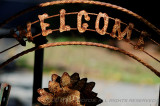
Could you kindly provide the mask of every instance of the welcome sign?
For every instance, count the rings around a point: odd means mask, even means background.
[[[41,31],[42,36],[47,36],[53,32],[58,30],[61,32],[73,30],[77,30],[76,29],[81,33],[83,33],[86,31],[94,31],[101,35],[106,35],[106,34],[111,36],[111,37],[119,39],[117,40],[121,40],[130,41],[131,40],[132,32],[133,28],[134,30],[134,24],[130,22],[122,32],[121,25],[122,24],[121,20],[116,18],[116,19],[109,17],[107,13],[105,13],[99,12],[99,14],[93,13],[88,13],[87,11],[83,10],[82,10],[78,12],[66,13],[66,10],[61,8],[60,13],[61,14],[50,16],[46,13],[42,14],[43,15],[38,15],[39,21],[31,22],[33,23],[29,22],[27,24],[27,31],[19,27],[17,29],[19,32],[19,36],[21,36],[25,35],[28,39],[30,41],[32,41],[35,36],[32,36],[31,28],[32,24],[34,24],[37,22],[39,22],[41,27],[42,33]],[[48,29],[46,28],[50,26],[50,23],[45,23],[44,21],[47,19],[55,17],[55,16],[59,16],[60,18],[60,25],[59,29]],[[73,14],[77,14],[77,28],[71,28],[70,25],[66,25],[65,22],[66,21],[65,18],[66,15],[70,15]],[[95,29],[88,29],[88,23],[83,23],[82,20],[83,15],[85,20],[86,21],[90,21],[90,15],[96,15],[97,17],[95,21]],[[145,48],[143,47],[144,43],[144,37],[149,36],[148,32],[142,31],[138,42],[136,46],[137,48],[141,49]],[[107,29],[109,25],[109,19],[111,19],[115,21],[114,27],[113,25],[112,27],[112,31],[111,33],[107,32]],[[100,19],[102,18],[104,22],[104,24],[103,28],[100,29]],[[16,33],[13,33],[14,37],[18,38],[18,34],[17,36]]]
[[[25,46],[25,42],[28,41],[33,42],[34,38],[38,37],[39,36],[47,36],[50,34],[54,34],[53,32],[57,31],[61,32],[61,33],[65,31],[77,30],[80,32],[78,33],[83,33],[87,31],[92,31],[99,34],[101,36],[111,36],[111,37],[119,40],[123,40],[127,42],[133,46],[134,48],[142,51],[157,61],[160,62],[158,59],[148,53],[148,52],[144,51],[144,42],[145,44],[144,38],[147,38],[152,41],[159,46],[159,43],[150,38],[151,35],[146,31],[141,31],[135,28],[133,23],[126,24],[119,19],[110,17],[107,13],[103,12],[95,13],[90,13],[86,11],[88,10],[83,10],[76,12],[67,12],[67,10],[63,9],[61,9],[59,13],[60,14],[52,15],[48,15],[47,13],[41,14],[36,17],[39,19],[33,22],[28,22],[26,25],[26,29],[23,28],[19,26],[17,27],[17,31],[11,30],[11,35],[18,40],[21,45]],[[14,19],[24,14],[25,13],[41,8],[54,5],[63,4],[71,4],[78,3],[91,5],[95,5],[107,7],[115,9],[126,13],[136,18],[144,23],[151,29],[159,35],[160,35],[160,30],[157,28],[152,24],[142,17],[135,13],[119,6],[114,5],[107,3],[97,1],[87,0],[63,0],[59,1],[54,1],[50,2],[42,3],[38,5],[27,9],[19,13],[0,24],[0,27],[8,23]],[[89,42],[63,42],[59,43],[56,43],[40,45],[40,47],[36,48],[32,48],[23,52],[19,54],[18,54],[0,65],[0,67],[1,67],[7,64],[17,58],[29,52],[42,48],[54,46],[67,45],[82,45],[95,46],[107,48],[118,51],[125,54],[141,63],[148,68],[158,76],[160,76],[160,72],[159,72],[151,66],[140,59],[134,55],[126,51],[119,48],[110,46],[105,44],[101,44]],[[59,28],[57,29],[50,29],[51,23],[48,23],[44,21],[46,20],[54,17],[59,17]],[[71,25],[67,24],[66,23],[67,19],[66,18],[67,15],[74,15],[72,14],[76,15],[76,27],[72,29]],[[38,35],[33,35],[31,29],[32,31],[32,25],[38,23],[41,28],[41,33],[37,34]],[[139,33],[138,42],[135,44],[132,43],[131,40],[133,30]],[[89,29],[90,24],[89,23],[92,17],[92,16],[96,16],[96,18],[94,21],[94,29]],[[103,20],[103,25],[101,28],[100,25],[100,20]],[[111,25],[110,20],[111,20],[115,21],[113,25]],[[125,29],[124,27],[122,31],[122,24],[125,25]],[[22,38],[26,37],[27,39],[26,41]],[[108,29],[112,29],[110,33]]]

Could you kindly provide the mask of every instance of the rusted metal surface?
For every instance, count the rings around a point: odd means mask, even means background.
[[[79,32],[81,33],[82,32],[78,29],[80,29],[80,24],[78,23],[82,23],[81,20],[82,15],[84,15],[86,18],[86,14],[90,15],[94,15],[97,16],[96,24],[95,28],[97,29],[95,30],[100,30],[96,28],[100,27],[99,26],[99,20],[102,16],[103,18],[103,15],[94,13],[89,13],[84,10],[83,10],[79,12],[75,12],[65,13],[61,12],[62,10],[65,11],[64,9],[60,10],[60,13],[62,14],[58,14],[49,16],[48,15],[47,13],[42,14],[44,15],[39,15],[39,19],[41,20],[35,20],[37,21],[27,23],[27,35],[25,33],[24,35],[29,39],[28,37],[27,37],[29,32],[30,36],[31,39],[32,36],[33,39],[34,35],[33,38],[32,35],[30,31],[31,31],[31,25],[35,24],[39,22],[40,22],[45,23],[43,22],[44,20],[45,19],[49,19],[55,17],[60,17],[60,20],[63,20],[61,21],[60,22],[60,26],[59,31],[62,32],[63,32],[62,29],[63,28],[65,24],[65,20],[64,15],[77,15],[77,27]],[[131,26],[130,30],[134,29],[133,30],[140,33],[144,31],[141,31],[133,27],[134,25],[130,23],[129,25],[127,23],[123,22],[119,19],[116,18],[116,19],[112,17],[110,17],[107,15],[108,16],[104,19],[108,18],[111,19],[115,21],[115,26],[116,26],[119,28],[117,29],[119,33],[121,28],[120,24],[125,24],[123,25],[130,26]],[[46,26],[44,23],[42,26],[41,24],[42,29],[42,33],[44,29],[44,33],[46,29],[47,26],[48,27],[48,25]],[[104,29],[107,29],[109,21],[110,20],[106,20],[104,27],[107,27]],[[109,35],[111,34],[106,31],[102,31],[105,33],[102,35],[109,34]],[[68,28],[68,30],[63,30],[66,31],[70,31],[71,29],[72,28]],[[85,14],[81,13],[81,12],[85,11]],[[18,30],[18,29],[16,30],[20,32],[22,30]],[[52,32],[56,29],[51,30],[53,31],[49,31]],[[81,14],[82,14],[80,18],[79,15]],[[45,18],[42,18],[44,17],[45,15]],[[114,26],[113,29],[115,29]],[[118,21],[118,25],[117,23]],[[126,30],[125,32],[127,32]],[[99,34],[101,34],[100,32]],[[27,40],[29,41],[31,40]]]
[[[25,31],[21,30],[19,30],[19,35],[18,35],[13,31],[15,30],[11,30],[10,32],[12,36],[13,34],[13,36],[22,46],[26,46],[26,43],[23,38],[24,32]],[[22,32],[23,31],[23,34]]]
[[[133,44],[135,45],[134,47],[135,49],[144,50],[144,38],[148,38],[152,41],[159,46],[159,43],[155,42],[154,40],[150,38],[151,34],[150,36],[146,31],[141,31],[135,28],[134,29],[134,24],[130,23],[129,24],[129,25],[123,22],[119,19],[117,19],[110,17],[105,13],[101,13],[101,12],[98,14],[93,13],[89,13],[84,10],[80,11],[81,12],[76,12],[66,13],[66,12],[63,8],[61,11],[60,9],[60,14],[58,14],[50,16],[46,13],[42,15],[39,15],[39,20],[35,20],[37,21],[27,23],[27,32],[25,32],[23,28],[21,31],[19,27],[17,30],[18,32],[19,30],[19,36],[14,32],[12,30],[12,36],[18,40],[19,42],[19,44],[24,45],[25,43],[25,42],[22,37],[22,36],[26,36],[27,40],[32,42],[34,38],[41,35],[41,33],[38,34],[33,36],[32,35],[31,29],[31,25],[36,24],[34,23],[40,22],[40,25],[42,29],[42,35],[45,36],[46,36],[51,33],[55,31],[61,31],[59,32],[74,30],[76,29],[77,30],[81,33],[83,33],[86,31],[93,31],[98,33],[101,35],[105,35],[107,34],[114,38],[116,38],[119,40],[125,39],[123,38],[126,36],[127,36],[125,40],[123,41],[130,41],[131,35],[133,30],[140,33],[140,37],[137,44]],[[60,28],[58,29],[50,29],[46,30],[47,27],[51,25],[48,23],[44,23],[44,19],[50,19],[48,18],[58,17],[56,16],[60,16]],[[77,28],[72,28],[68,25],[65,25],[65,15],[70,15],[77,14]],[[90,20],[90,16],[88,15],[96,15],[97,17],[95,24],[95,29],[87,29],[88,26],[90,26],[86,23],[82,23],[82,15],[84,15],[87,22],[88,21]],[[109,22],[109,19],[111,19],[115,21],[115,23],[114,25],[111,33],[108,33],[107,30]],[[104,18],[104,27],[101,29],[99,29],[99,22],[100,18]],[[126,29],[122,31],[121,30],[121,24],[122,24],[126,25]],[[0,53],[2,53],[5,51],[9,50],[11,48],[4,50],[1,52]],[[117,36],[116,33],[116,32],[118,32]],[[14,45],[13,47],[15,47]]]
[[[36,23],[40,21],[40,25],[42,29],[42,33],[43,36],[46,36],[51,33],[55,31],[60,31],[60,32],[73,30],[77,30],[81,33],[83,33],[86,31],[93,31],[98,33],[101,35],[105,35],[107,34],[114,38],[117,38],[118,40],[122,40],[125,38],[123,37],[127,36],[125,40],[123,40],[128,42],[129,42],[131,37],[132,31],[133,30],[134,30],[140,33],[140,37],[137,44],[133,44],[135,45],[134,47],[135,49],[144,50],[144,38],[148,38],[150,35],[145,31],[139,31],[138,29],[134,28],[134,24],[130,23],[129,24],[129,25],[119,20],[121,19],[117,19],[110,17],[105,13],[101,13],[101,12],[98,14],[93,13],[89,13],[84,10],[80,11],[81,12],[76,12],[66,13],[64,9],[62,9],[61,11],[60,9],[60,14],[58,14],[50,16],[46,13],[42,15],[39,15],[39,20],[37,20],[31,23],[32,22],[27,23],[27,32],[24,31],[24,29],[20,30],[20,28],[17,28],[17,29],[19,32],[19,36],[14,32],[12,30],[12,36],[18,40],[19,42],[19,44],[23,45],[25,42],[22,37],[22,36],[26,36],[27,40],[32,42],[34,38],[40,36],[41,34],[41,33],[40,33],[36,35],[32,36],[31,27],[31,25]],[[58,17],[56,16],[60,16],[60,28],[58,29],[50,29],[46,30],[46,26],[47,27],[51,25],[48,23],[44,23],[44,19],[50,19],[48,18]],[[70,15],[77,14],[77,28],[72,28],[68,25],[65,25],[65,15]],[[90,16],[88,15],[96,15],[97,17],[95,24],[95,29],[87,29],[88,26],[90,26],[86,23],[82,23],[82,15],[84,15],[87,22],[88,21],[90,20]],[[109,19],[111,19],[115,21],[115,25],[114,25],[111,33],[108,33],[107,30],[109,22]],[[100,18],[104,18],[104,27],[101,29],[99,29],[99,22]],[[123,31],[121,31],[121,24],[123,24],[127,26],[125,30]],[[4,53],[3,52],[8,50],[13,47],[11,47],[1,52],[0,53]],[[117,36],[116,33],[116,32],[118,32]],[[18,45],[13,46],[14,47]]]
[[[65,24],[65,16],[66,10],[62,9],[60,11],[60,26],[59,30],[60,32],[69,31],[71,30],[71,27],[70,26]]]
[[[11,90],[11,86],[10,85],[6,83],[2,83],[0,86],[1,90],[0,88],[0,106],[7,106],[9,98],[10,90]]]
[[[145,19],[139,15],[129,10],[119,6],[108,3],[98,1],[86,0],[63,0],[59,1],[53,1],[39,4],[39,5],[26,9],[11,17],[2,23],[0,24],[0,28],[1,27],[13,20],[18,17],[24,14],[25,13],[35,10],[42,7],[45,7],[53,5],[62,4],[67,4],[76,3],[89,4],[98,5],[112,8],[118,10],[119,10],[133,16],[134,17],[138,19],[144,23],[150,28],[156,32],[157,32],[158,35],[160,35],[160,30],[152,24]]]
[[[95,106],[101,103],[102,103],[102,101],[101,99],[97,97],[97,93],[96,93],[92,91],[95,85],[95,82],[87,82],[87,78],[82,78],[81,80],[78,73],[75,73],[70,76],[67,72],[66,72],[65,71],[61,77],[56,74],[53,74],[51,79],[53,80],[51,81],[49,81],[47,89],[39,89],[37,90],[40,95],[37,99],[41,104],[46,105],[63,106]]]
[[[41,27],[42,29],[42,33],[40,33],[32,37],[32,35],[30,34],[28,38],[28,34],[25,34],[29,41],[33,40],[36,37],[40,36],[41,34],[44,36],[46,36],[51,33],[55,31],[59,31],[61,32],[71,30],[79,30],[80,33],[84,33],[86,31],[93,31],[98,33],[102,35],[107,34],[109,34],[111,37],[116,38],[119,40],[123,40],[128,42],[129,44],[134,45],[132,46],[136,49],[139,49],[157,61],[160,62],[160,61],[145,51],[144,50],[144,38],[150,36],[147,32],[143,31],[140,31],[136,29],[135,30],[142,33],[139,34],[141,34],[137,44],[132,44],[130,41],[132,31],[134,28],[134,24],[130,23],[128,26],[127,24],[122,22],[118,19],[111,18],[111,19],[115,20],[115,25],[114,25],[111,33],[108,33],[106,30],[108,26],[109,22],[108,18],[109,18],[107,14],[103,13],[98,14],[92,13],[87,13],[87,12],[83,10],[79,12],[67,13],[66,14],[68,15],[73,14],[77,14],[77,28],[71,28],[70,26],[66,25],[65,24],[65,19],[64,14],[65,16],[65,10],[62,9],[58,15],[48,16],[48,14],[39,15],[39,20],[41,21],[37,21],[33,22],[34,24],[38,22],[40,22]],[[44,19],[52,18],[53,17],[57,17],[55,16],[60,16],[60,25],[61,25],[59,29],[47,29],[46,31],[46,27],[47,27],[51,24],[45,23],[44,24]],[[83,14],[85,19],[85,20],[89,21],[90,19],[90,18],[88,15],[88,14],[93,15],[97,15],[97,19],[95,23],[95,29],[87,29],[88,25],[87,23],[83,23],[82,25],[81,18]],[[127,54],[126,50],[125,52],[121,52],[125,50],[122,50],[118,48],[120,52],[125,54],[137,60],[148,68],[159,76],[159,72],[149,65],[147,64],[137,57],[129,54]],[[8,64],[8,62],[12,61],[14,59],[19,57],[21,55],[17,54],[10,59],[3,63],[2,64],[1,66]],[[101,29],[99,29],[99,22],[100,18],[104,18],[104,27]],[[120,23],[127,25],[126,29],[123,31],[121,31],[121,25]],[[28,26],[30,27],[26,29],[31,29],[31,25]],[[30,32],[26,32],[26,33],[31,33],[31,32],[32,31],[28,30]],[[22,54],[23,55],[25,54],[25,50]],[[89,43],[85,43],[84,45],[87,45]],[[92,45],[97,46],[100,44],[95,45],[94,44]],[[116,32],[118,32],[118,35],[116,35]],[[128,36],[125,38],[124,40],[124,36]],[[71,46],[72,44],[74,42],[71,42]],[[83,44],[78,44],[82,46]],[[111,49],[115,50],[116,49],[110,48]],[[31,49],[28,50],[32,50],[32,47]],[[70,45],[70,43],[67,44]],[[63,45],[68,45],[66,44],[65,44]],[[31,24],[33,23],[29,23]],[[81,22],[81,26],[80,24]],[[19,39],[18,41],[20,41]],[[45,48],[44,46],[43,48]],[[47,45],[46,46],[47,48]]]
[[[84,10],[82,10],[79,12],[72,12],[68,13],[63,9],[61,9],[59,14],[49,16],[47,13],[41,14],[43,15],[38,15],[39,20],[37,20],[33,22],[28,22],[26,26],[26,30],[21,27],[17,27],[16,31],[11,31],[10,35],[16,39],[19,43],[15,45],[0,52],[1,53],[2,53],[15,47],[19,45],[25,46],[26,45],[26,41],[33,42],[34,38],[41,36],[46,36],[51,33],[55,31],[59,31],[61,32],[73,30],[77,30],[81,33],[84,33],[86,31],[91,31],[99,33],[101,35],[109,35],[113,38],[115,38],[119,40],[123,40],[127,42],[133,46],[135,50],[136,49],[140,50],[148,55],[160,63],[160,60],[159,60],[144,50],[144,38],[147,38],[153,42],[160,47],[160,44],[152,39],[150,34],[149,33],[145,31],[141,31],[135,28],[133,23],[126,24],[128,23],[123,22],[119,19],[116,19],[107,15],[107,13],[102,13],[100,12],[99,14],[93,13],[89,13]],[[4,26],[6,24],[18,17],[28,12],[35,10],[39,8],[45,7],[53,5],[63,4],[78,3],[96,5],[108,7],[124,12],[138,19],[144,23],[159,35],[160,35],[160,29],[159,29],[145,19],[139,15],[131,11],[119,6],[108,3],[101,2],[97,1],[87,0],[62,0],[60,1],[53,1],[39,4],[39,5],[32,7],[18,13],[0,24],[0,28]],[[132,58],[136,60],[145,66],[149,69],[159,77],[160,77],[160,72],[150,65],[145,62],[141,59],[133,54],[126,51],[117,47],[115,47],[108,45],[99,43],[87,42],[80,42],[76,41],[78,42],[61,42],[53,43],[38,45],[35,47],[26,50],[16,55],[15,55],[0,65],[0,69],[1,68],[9,63],[15,59],[26,54],[30,52],[39,50],[39,49],[43,50],[43,48],[58,46],[73,45],[78,45],[93,46],[111,49],[112,50],[117,51]],[[52,104],[54,97],[52,93],[56,94],[57,92],[64,93],[64,90],[71,94],[79,99],[80,97],[80,93],[81,85],[82,85],[86,84],[86,79],[80,80],[78,84],[79,86],[75,87],[76,90],[74,91],[69,88],[70,86],[67,81],[69,81],[72,79],[69,75],[65,73],[61,78],[61,82],[58,82],[64,89],[60,88],[57,83],[57,81],[55,84],[55,81],[58,76],[54,75],[52,76],[52,80],[49,84],[49,89],[51,93],[46,92],[44,89],[39,89],[38,92],[40,96],[38,100],[40,103],[49,105]],[[1,93],[0,98],[1,104],[2,106],[6,106],[7,104],[10,90],[11,86],[5,83],[3,83],[1,89]],[[40,78],[34,77],[36,79],[34,83],[35,84],[33,92],[33,104],[37,102],[36,98],[37,98],[37,94],[35,94],[38,86],[41,87],[43,64],[41,64],[41,72],[35,71],[39,69],[34,70],[35,73],[39,73]],[[47,29],[50,25],[49,23],[45,23],[44,20],[47,19],[52,18],[55,17],[60,17],[60,25],[59,29]],[[65,15],[77,15],[77,27],[72,29],[69,25],[65,25]],[[88,29],[89,25],[88,23],[83,23],[82,20],[83,15],[85,20],[86,21],[90,21],[91,15],[97,16],[97,18],[95,22],[95,29]],[[36,35],[32,35],[31,28],[32,25],[38,23],[39,21],[42,31],[42,32]],[[132,32],[133,30],[139,33],[140,36],[138,40],[137,44],[134,44],[130,41]],[[109,26],[109,21],[110,19],[115,21],[113,28],[111,33],[107,32],[108,24]],[[85,89],[91,91],[94,83],[87,83],[89,87]],[[100,30],[100,25],[99,27],[101,17],[102,18],[104,19],[104,25]],[[126,26],[126,27],[122,32],[121,29],[121,24],[127,25]],[[59,88],[56,89],[59,91],[53,91],[54,86],[59,87]],[[62,103],[58,102],[57,105],[65,105]],[[56,99],[59,99],[62,95],[58,95]],[[96,93],[93,93],[93,97],[96,96]],[[46,101],[46,97],[48,100],[48,97],[50,101]],[[26,39],[28,40],[24,40],[24,37],[28,38]],[[18,30],[19,34],[18,36],[17,32]],[[81,105],[79,104],[74,104],[77,105]],[[38,67],[38,65],[36,66],[34,67]],[[42,59],[40,60],[43,60],[43,56]],[[72,78],[75,79],[75,77]],[[70,105],[74,103],[69,104]]]
[[[14,47],[19,45],[19,44],[24,45],[26,40],[24,41],[22,37],[23,36],[27,36],[25,37],[29,40],[27,41],[33,42],[33,39],[41,35],[46,36],[51,33],[55,31],[59,31],[61,32],[73,30],[77,30],[81,33],[83,33],[86,31],[93,31],[98,33],[101,35],[105,35],[107,34],[114,38],[117,38],[118,40],[122,40],[126,41],[130,43],[130,42],[132,31],[133,30],[140,33],[140,36],[138,41],[137,44],[132,44],[134,48],[142,51],[157,61],[160,62],[158,59],[153,56],[151,56],[148,52],[144,51],[144,38],[148,38],[160,47],[159,44],[149,37],[152,36],[145,31],[141,31],[135,28],[134,29],[134,24],[130,23],[129,24],[129,25],[123,22],[119,19],[117,19],[110,17],[105,13],[101,13],[101,11],[99,14],[93,13],[89,13],[84,10],[77,12],[65,13],[67,12],[63,9],[61,9],[59,14],[54,15],[50,16],[46,13],[42,15],[39,15],[39,20],[35,20],[37,21],[27,23],[27,32],[23,31],[25,30],[21,28],[17,28],[17,31],[19,31],[19,36],[14,32],[12,30],[12,36],[18,40],[19,42],[20,43],[15,45],[0,52],[1,53],[2,53]],[[48,18],[58,17],[56,16],[60,16],[60,28],[58,29],[46,29],[46,28],[51,25],[48,23],[44,23],[44,19],[50,19]],[[71,28],[69,25],[65,25],[65,15],[72,15],[75,14],[77,15],[77,28]],[[90,20],[90,16],[88,15],[96,15],[97,17],[95,24],[95,29],[87,29],[88,26],[90,26],[86,23],[82,23],[82,15],[84,15],[85,20],[88,21]],[[42,29],[42,33],[32,36],[31,28],[31,24],[32,25],[38,22],[40,22],[40,25]],[[114,25],[111,33],[108,33],[107,30],[109,22],[109,19],[111,19],[115,21],[115,23]],[[104,25],[102,29],[99,29],[99,22],[100,18],[104,18]],[[127,25],[126,26],[126,27],[122,32],[121,29],[121,24]],[[125,35],[127,37],[124,39]],[[116,32],[118,32],[117,36],[116,33]]]
[[[107,32],[107,29],[109,25],[109,19],[110,17],[106,14],[108,13],[101,13],[101,11],[98,15],[97,13],[97,18],[95,22],[95,29],[87,29],[89,25],[86,23],[82,23],[82,18],[83,14],[86,21],[90,21],[90,17],[89,14],[94,14],[95,16],[95,13],[89,13],[84,10],[83,10],[79,12],[78,11],[77,18],[77,28],[80,33],[84,33],[86,31],[91,31],[89,30],[93,31],[93,30],[98,33],[98,34],[103,35],[109,34],[111,37],[116,38],[119,40],[125,39],[124,38],[126,35],[127,37],[126,36],[127,41],[130,41],[131,36],[132,32],[132,31],[134,28],[134,24],[130,23],[128,24],[130,25],[124,24],[127,25],[127,26],[124,31],[120,31],[122,30],[121,25],[122,22],[118,19],[110,18],[113,19],[115,21],[115,25],[114,25],[111,33]],[[40,25],[42,30],[42,35],[44,36],[46,36],[51,33],[56,29],[50,29],[46,30],[46,27],[48,27],[51,25],[48,23],[44,23],[44,19],[48,19],[50,18],[47,13],[42,14],[44,15],[40,15],[38,16],[40,21]],[[65,25],[65,12],[67,12],[63,9],[61,9],[60,12],[60,26],[59,30],[60,32],[69,31],[72,29],[69,25]],[[100,20],[102,17],[104,20],[104,25],[102,29],[98,28],[101,26],[99,26]],[[116,32],[118,32],[117,36],[116,33]],[[33,23],[35,23],[34,21]]]
[[[102,13],[100,12],[97,16],[97,18],[95,24],[95,28],[98,34],[99,33],[101,35],[105,35],[106,34],[109,22],[109,18],[108,14],[104,13]],[[98,28],[100,27],[99,23],[100,25],[100,19],[103,18],[104,20],[104,25],[102,29]]]
[[[126,55],[136,60],[145,66],[149,69],[159,77],[160,77],[160,72],[158,71],[150,65],[145,62],[141,59],[133,54],[126,51],[117,47],[115,47],[105,44],[97,43],[89,42],[85,42],[75,41],[73,42],[59,42],[46,44],[40,45],[41,46],[31,48],[24,51],[12,57],[6,61],[1,64],[0,63],[0,68],[4,67],[6,65],[15,59],[20,57],[21,56],[22,56],[30,52],[40,49],[50,47],[60,46],[69,45],[81,45],[90,46],[94,46],[98,47],[107,48],[112,50],[117,51]]]

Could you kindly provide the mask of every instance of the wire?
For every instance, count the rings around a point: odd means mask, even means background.
[[[156,58],[144,50],[140,50],[142,51],[149,56],[155,60],[160,63],[160,60]],[[134,47],[135,45],[132,43],[130,42],[128,43]]]
[[[15,47],[20,45],[20,43],[16,44],[0,52],[0,54],[1,54]]]
[[[14,45],[0,52],[0,54],[1,54],[11,49],[20,45],[22,44],[18,43]],[[27,41],[26,39],[25,41]]]
[[[148,39],[149,39],[154,43],[159,46],[157,47],[160,47],[160,44],[151,38],[149,36]]]

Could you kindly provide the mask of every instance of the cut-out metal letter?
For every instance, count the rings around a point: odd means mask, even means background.
[[[44,23],[44,20],[48,18],[48,14],[46,13],[42,14],[44,15],[38,15],[38,16],[40,20],[40,25],[42,30],[42,34],[43,36],[47,36],[48,34],[52,33],[52,30],[50,29],[47,30],[45,29],[51,25],[47,23]]]
[[[60,12],[60,29],[59,27],[60,32],[69,31],[71,30],[69,29],[71,29],[69,25],[65,25],[65,15],[66,11],[63,9],[61,9]]]
[[[124,30],[122,33],[121,28],[121,20],[119,19],[115,19],[115,23],[112,30],[112,33],[109,35],[114,38],[116,37],[119,39],[117,40],[122,40],[123,39],[125,35],[127,35],[126,40],[129,41],[130,41],[131,36],[133,28],[134,28],[134,24],[130,23],[129,24]],[[118,38],[116,34],[116,33],[118,30]]]
[[[107,30],[109,21],[109,17],[106,13],[102,13],[100,12],[97,17],[96,21],[95,26],[96,31],[101,35],[105,35]],[[101,29],[99,28],[100,18],[103,18],[104,20],[104,27]]]
[[[77,26],[78,30],[80,33],[84,33],[87,29],[89,25],[87,23],[83,23],[82,25],[82,18],[83,14],[86,21],[90,21],[90,17],[89,17],[87,12],[84,10],[83,10],[79,12],[77,16]]]

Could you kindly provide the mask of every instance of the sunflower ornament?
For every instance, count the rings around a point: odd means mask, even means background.
[[[88,82],[87,84],[87,78],[82,78],[81,80],[78,73],[75,73],[70,76],[68,76],[70,75],[66,72],[65,71],[61,77],[56,74],[53,74],[51,79],[53,80],[51,81],[49,81],[48,88],[40,89],[37,90],[37,91],[40,95],[37,99],[42,105],[53,106],[95,106],[101,103],[102,103],[102,101],[101,99],[97,97],[97,93],[93,92],[92,89],[94,88],[95,84],[95,82]]]

